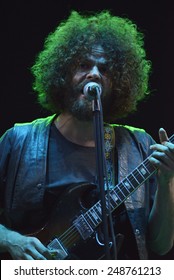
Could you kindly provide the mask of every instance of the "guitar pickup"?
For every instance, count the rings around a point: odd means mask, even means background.
[[[91,236],[94,231],[90,225],[85,218],[84,215],[80,215],[73,223],[76,228],[80,234],[83,239],[84,240],[85,240],[89,237]]]

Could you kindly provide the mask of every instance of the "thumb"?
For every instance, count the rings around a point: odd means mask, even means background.
[[[166,129],[160,128],[159,131],[159,135],[160,143],[163,144],[167,141],[169,140],[168,136],[165,130]]]

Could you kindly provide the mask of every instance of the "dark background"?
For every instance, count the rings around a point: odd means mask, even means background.
[[[151,89],[153,93],[147,101],[140,104],[138,112],[121,122],[131,125],[144,128],[158,141],[158,127],[164,127],[168,132],[169,136],[174,133],[173,123],[174,101],[174,92],[173,88],[174,78],[174,57],[173,53],[174,47],[174,34],[173,30],[174,26],[173,22],[174,18],[173,13],[172,1],[149,1],[141,0],[137,1],[133,0],[108,1],[68,1],[64,0],[55,1],[51,0],[47,1],[11,1],[1,2],[1,45],[2,49],[1,54],[1,82],[0,105],[0,135],[4,132],[16,122],[27,122],[39,117],[46,116],[37,103],[35,95],[32,92],[32,77],[30,72],[30,68],[34,61],[36,55],[42,48],[45,37],[54,30],[58,23],[69,15],[71,10],[84,11],[99,11],[105,9],[109,9],[113,14],[130,18],[134,21],[145,35],[145,46],[148,58],[152,61],[153,71],[150,80]]]

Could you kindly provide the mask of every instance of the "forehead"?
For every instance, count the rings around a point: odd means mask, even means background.
[[[101,55],[105,56],[105,52],[102,46],[100,45],[93,45],[91,49],[91,54],[92,54],[96,56],[103,56]]]
[[[106,63],[106,53],[102,46],[100,45],[93,45],[91,49],[91,51],[89,51],[86,55],[87,58],[91,60],[97,60],[104,63],[105,61]]]

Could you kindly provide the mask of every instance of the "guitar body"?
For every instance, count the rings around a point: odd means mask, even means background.
[[[71,259],[99,259],[104,257],[104,246],[100,245],[99,244],[96,239],[97,231],[94,231],[92,235],[87,240],[83,240],[79,232],[73,227],[73,223],[75,219],[85,212],[90,205],[88,204],[89,196],[93,197],[92,193],[95,192],[96,185],[85,184],[70,186],[60,198],[58,202],[55,206],[52,213],[50,221],[39,231],[31,234],[39,239],[42,243],[46,245],[55,237],[57,237],[61,244],[68,254],[66,258]]]
[[[80,220],[80,222],[82,229],[82,235],[79,231],[75,225],[76,220],[91,209],[90,207],[98,200],[96,193],[96,185],[86,183],[82,183],[84,184],[74,185],[68,187],[53,208],[49,221],[41,228],[32,232],[26,232],[28,233],[20,232],[23,234],[36,237],[46,246],[51,249],[57,250],[58,254],[53,256],[54,259],[79,259],[83,260],[92,259],[105,259],[105,250],[103,238],[103,232],[102,234],[100,223],[96,226],[92,233],[86,239],[86,231],[88,231],[84,222]],[[123,240],[123,236],[119,233],[116,238],[118,242],[117,250],[119,251]],[[1,259],[11,259],[10,254],[6,253],[1,254]],[[112,247],[112,242],[110,242],[108,246]]]

